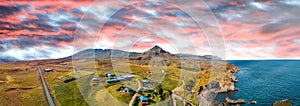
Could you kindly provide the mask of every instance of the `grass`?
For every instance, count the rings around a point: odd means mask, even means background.
[[[48,104],[46,100],[45,102],[46,97],[45,99],[44,93],[40,93],[44,90],[43,89],[42,87],[40,87],[30,90],[24,90],[22,95],[21,96],[23,103],[22,101],[22,105],[27,106],[34,105],[38,105],[43,106]]]
[[[129,103],[131,99],[131,94],[127,93],[119,92],[116,90],[122,86],[124,85],[120,83],[115,85],[108,87],[110,88],[107,88],[110,94],[120,102],[124,103],[129,104]]]
[[[96,99],[97,103],[101,103],[101,105],[106,106],[127,106],[127,104],[125,104],[122,102],[121,102],[111,95],[107,89],[103,89],[96,92],[95,101]]]
[[[77,85],[77,83],[76,81],[72,81],[68,83],[64,83],[63,81],[67,78],[74,76],[73,74],[74,73],[67,70],[69,69],[63,69],[60,67],[50,67],[56,71],[52,72],[44,73],[44,76],[46,81],[50,88],[50,90],[56,101],[56,105],[57,104],[61,106],[75,105],[79,106],[88,106],[88,104],[83,97]]]
[[[41,85],[38,74],[35,68],[27,64],[29,63],[24,63],[20,63],[0,64],[0,96],[0,105],[2,106],[9,105],[13,106],[22,105],[32,105],[36,106],[43,105],[48,105],[44,95],[42,86]]]
[[[169,98],[166,98],[165,100],[158,102],[152,105],[155,106],[172,106],[172,100],[169,96]],[[181,105],[176,105],[179,106],[183,106]]]
[[[132,80],[114,84],[100,83],[92,83],[90,78],[97,77],[104,78],[107,71],[114,73],[118,76],[123,74],[132,73],[140,80],[142,80],[146,78],[155,83],[152,85],[142,85],[154,88],[161,84],[162,92],[157,94],[151,93],[146,93],[142,95],[151,95],[152,105],[163,106],[168,104],[172,104],[170,97],[170,92],[183,83],[183,87],[175,93],[182,96],[195,104],[199,104],[194,95],[189,92],[192,91],[197,91],[199,87],[208,84],[208,83],[224,76],[222,65],[221,63],[217,63],[216,67],[211,67],[216,64],[211,64],[208,62],[186,61],[186,63],[169,63],[164,67],[147,66],[147,61],[141,64],[137,64],[139,61],[132,61],[128,64],[121,61],[114,62],[114,69],[113,69],[109,59],[97,60],[96,62],[85,60],[76,60],[74,64],[82,69],[73,76],[73,68],[69,66],[72,62],[65,62],[69,65],[52,64],[53,61],[43,61],[21,62],[6,64],[0,64],[0,105],[48,105],[43,92],[43,91],[39,77],[35,67],[40,63],[43,64],[43,68],[50,68],[54,69],[54,72],[45,73],[45,78],[58,105],[64,106],[69,105],[75,105],[85,106],[89,103],[90,105],[119,106],[128,104],[131,98],[131,94],[122,93],[115,90],[122,86],[129,87],[133,89],[137,89],[137,84],[136,80]],[[77,77],[77,80],[66,83],[62,82],[69,77]],[[144,72],[148,70],[154,71],[153,74],[148,74]],[[136,99],[134,103],[134,106],[141,105]],[[165,68],[168,72],[163,73],[160,71]],[[198,70],[194,69],[200,65],[202,67]],[[86,103],[85,98],[88,100]],[[17,68],[19,70],[13,70]],[[176,101],[180,104],[181,102]]]
[[[77,105],[78,106],[88,106],[88,105],[85,101],[83,97],[82,97],[80,92],[78,88],[77,87],[76,82],[72,81],[74,82],[66,83],[60,83],[53,86],[54,92],[56,98],[59,102],[61,106]]]

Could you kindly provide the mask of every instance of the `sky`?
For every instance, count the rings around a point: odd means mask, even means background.
[[[167,0],[161,1],[157,0],[137,1],[115,0],[110,1],[106,0],[92,1],[24,1],[8,1],[0,3],[0,62],[20,60],[51,59],[69,56],[81,50],[89,48],[118,49],[137,52],[142,52],[149,49],[155,45],[159,45],[164,49],[172,53],[182,53],[202,55],[216,55],[226,59],[236,60],[237,59],[300,59],[300,0],[294,0],[203,0],[205,1],[196,0],[180,1],[176,2]]]

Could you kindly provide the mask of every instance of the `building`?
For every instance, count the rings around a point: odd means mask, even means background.
[[[120,80],[118,79],[110,79],[105,81],[108,83],[120,82]]]
[[[126,80],[128,80],[135,77],[132,75],[123,75],[116,78],[119,79],[121,81]]]
[[[122,87],[124,86],[120,87],[121,88],[117,89],[117,91],[122,92],[129,93],[133,91],[132,89],[128,87]]]
[[[132,91],[132,89],[128,87],[124,88],[123,92],[127,92],[128,93]]]
[[[47,68],[43,70],[46,72],[52,72],[53,70],[54,69]]]
[[[95,82],[100,82],[100,78],[92,78],[92,81]]]
[[[111,75],[111,72],[107,72],[105,73],[106,77],[107,77]]]
[[[19,71],[21,69],[18,67],[14,67],[13,71],[14,70],[15,71]]]
[[[66,83],[76,80],[76,78],[74,77],[71,76],[67,77],[64,79],[64,83]]]
[[[58,63],[61,65],[67,65],[67,63]]]
[[[148,70],[144,73],[151,74],[153,73],[149,70]]]
[[[116,75],[112,74],[109,74],[108,77],[110,79],[116,79],[117,78]]]
[[[130,74],[126,75],[122,75],[129,79],[132,78],[136,77],[135,76]]]
[[[149,83],[151,82],[147,79],[142,80],[143,83]]]
[[[141,91],[146,92],[153,92],[154,90],[148,87],[143,87]]]
[[[144,96],[141,96],[139,97],[141,104],[146,105],[150,104],[149,103],[149,101],[148,97]]]

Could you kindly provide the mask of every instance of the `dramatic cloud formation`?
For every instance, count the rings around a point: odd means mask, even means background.
[[[75,52],[88,48],[113,48],[141,52],[148,49],[156,44],[173,53],[184,53],[204,55],[207,54],[212,54],[211,43],[207,37],[206,31],[219,26],[222,30],[225,43],[226,59],[258,59],[281,58],[300,58],[300,11],[300,2],[297,0],[206,0],[199,2],[199,0],[184,2],[180,8],[174,4],[168,4],[168,1],[159,2],[158,0],[129,2],[130,4],[123,0],[118,1],[9,1],[0,3],[0,62],[19,60],[30,60],[35,59],[58,58],[68,56]],[[186,12],[190,10],[191,13],[199,14],[199,17],[192,17]],[[202,22],[197,24],[195,22],[201,16]],[[209,14],[213,14],[215,18],[204,17]],[[218,24],[211,24],[217,19]]]

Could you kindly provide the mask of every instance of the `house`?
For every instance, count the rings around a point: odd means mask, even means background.
[[[146,105],[150,104],[149,103],[149,101],[148,97],[144,96],[141,96],[139,97],[141,104]]]
[[[134,78],[134,75],[129,74],[125,75],[122,75],[129,79],[132,78]]]
[[[13,71],[14,70],[15,71],[19,71],[21,69],[18,67],[14,67]]]
[[[112,74],[109,72],[105,72],[106,77],[110,76]]]
[[[118,79],[110,79],[105,81],[108,83],[120,82],[120,80]]]
[[[52,72],[53,70],[54,69],[47,68],[43,70],[46,72]]]
[[[149,83],[151,82],[147,79],[142,80],[143,83]]]
[[[100,78],[92,78],[92,81],[95,82],[100,82]]]
[[[116,79],[117,78],[115,74],[109,74],[108,77],[110,79]]]
[[[58,63],[61,65],[67,65],[67,63]]]
[[[146,92],[153,92],[153,89],[152,89],[148,87],[143,87],[141,91]]]
[[[123,76],[119,76],[117,79],[121,80],[119,81],[127,80],[135,77],[132,75],[121,75]]]
[[[122,87],[124,86],[120,87],[120,88],[116,90],[120,92],[122,92],[129,93],[134,90],[132,90],[132,89],[128,87]]]
[[[76,78],[71,76],[67,76],[64,80],[63,82],[66,83],[76,80]]]
[[[144,73],[151,74],[153,73],[149,70],[148,70]]]
[[[127,92],[128,93],[132,91],[132,89],[128,87],[124,88],[123,92]]]

